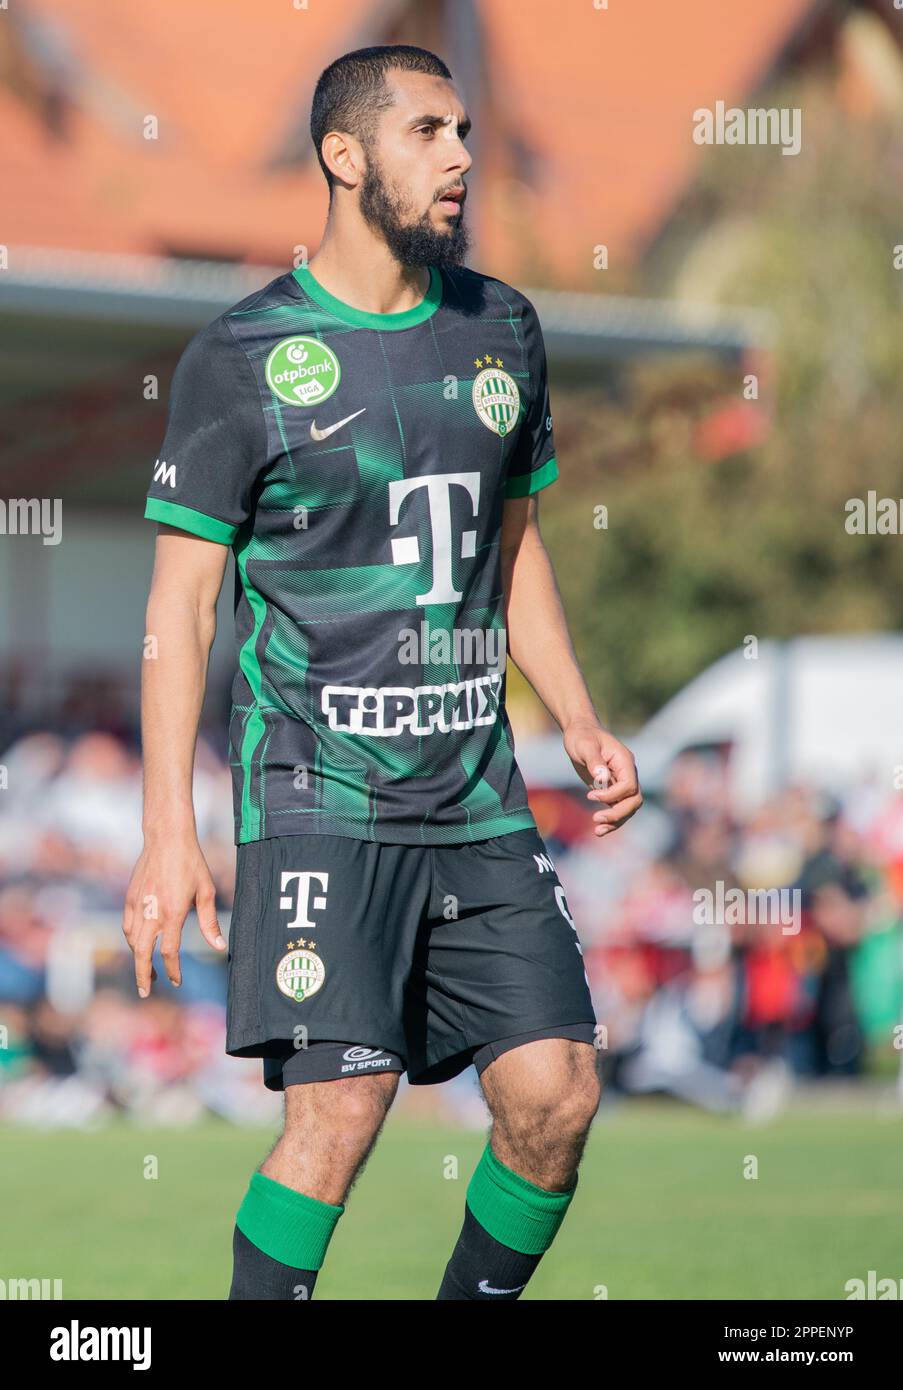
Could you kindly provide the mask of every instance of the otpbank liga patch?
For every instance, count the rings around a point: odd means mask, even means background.
[[[302,407],[312,407],[326,401],[338,388],[341,378],[341,367],[336,353],[325,344],[314,338],[302,335],[297,335],[281,340],[268,355],[265,368],[266,381],[273,392],[283,404]]]

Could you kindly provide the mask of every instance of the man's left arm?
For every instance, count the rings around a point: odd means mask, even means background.
[[[576,658],[552,564],[539,530],[538,497],[536,493],[523,497],[510,497],[505,500],[501,541],[501,558],[505,597],[508,653],[562,730],[565,749],[580,777],[591,789],[586,796],[603,807],[593,813],[595,835],[603,836],[628,820],[643,803],[632,753],[606,730],[594,706]]]

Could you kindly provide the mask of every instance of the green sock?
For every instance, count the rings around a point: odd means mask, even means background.
[[[550,1246],[566,1213],[577,1186],[577,1178],[569,1190],[562,1192],[550,1191],[539,1187],[501,1163],[487,1143],[467,1190],[466,1201],[473,1215],[482,1227],[499,1243],[524,1254],[542,1255]]]
[[[236,1216],[236,1226],[253,1244],[273,1259],[293,1268],[316,1271],[320,1269],[337,1222],[344,1211],[344,1204],[336,1206],[318,1200],[290,1188],[257,1171],[251,1178],[249,1187]]]
[[[464,1224],[446,1270],[437,1296],[438,1300],[517,1301],[554,1238],[575,1192],[577,1183],[563,1193],[544,1190],[504,1165],[487,1145],[467,1189]]]

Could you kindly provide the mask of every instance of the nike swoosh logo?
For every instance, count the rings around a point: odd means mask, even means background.
[[[317,428],[315,422],[312,422],[310,432],[312,441],[319,442],[324,440],[361,414],[365,412],[366,408],[365,407],[335,424],[321,430]]]
[[[479,1282],[478,1288],[481,1292],[494,1295],[515,1293],[523,1289],[526,1285],[517,1286],[511,1289],[499,1289],[493,1288],[488,1285],[488,1280],[484,1279]]]

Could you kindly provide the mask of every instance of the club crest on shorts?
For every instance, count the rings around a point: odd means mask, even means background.
[[[325,966],[320,956],[310,949],[294,949],[281,958],[276,969],[276,982],[281,992],[288,997],[300,1002],[309,998],[321,988],[325,979]]]
[[[502,359],[495,359],[494,365],[488,365],[493,361],[488,353],[486,359],[476,359],[476,365],[485,360],[487,365],[475,378],[472,390],[473,405],[482,423],[501,437],[506,436],[517,421],[520,407],[520,396],[518,386],[510,374],[502,369]]]

